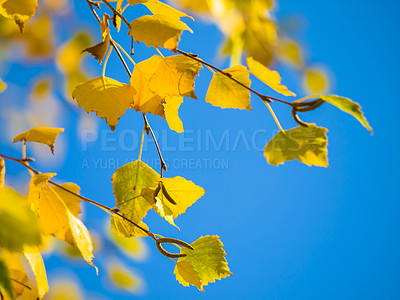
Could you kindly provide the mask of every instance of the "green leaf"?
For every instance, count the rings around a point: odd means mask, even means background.
[[[147,213],[152,207],[148,201],[141,194],[143,188],[156,188],[156,181],[160,178],[159,174],[146,164],[141,161],[134,161],[123,166],[116,170],[112,177],[113,190],[117,205],[120,211],[124,216],[137,224],[140,223]],[[133,225],[117,216],[112,216],[112,229],[115,234],[128,237],[133,236],[144,236],[144,233]]]
[[[316,127],[315,124],[309,124],[308,128],[301,126],[285,131],[284,133],[280,131],[275,137],[268,142],[264,149],[264,155],[269,163],[276,166],[290,160],[298,159],[301,162],[310,166],[313,165],[327,167],[328,165],[327,152],[327,138],[326,134],[328,130],[322,127]]]
[[[0,261],[0,291],[3,290],[6,292],[9,297],[13,299],[14,297],[13,289],[11,283],[9,272],[5,264],[1,259]]]
[[[223,245],[218,236],[206,236],[200,238],[191,244],[194,248],[194,250],[183,248],[182,247],[180,252],[188,255],[178,259],[174,272],[176,278],[182,285],[187,286],[190,284],[197,286],[199,290],[204,291],[203,287],[213,282],[217,279],[225,278],[232,275],[229,269],[228,264],[225,258],[226,253],[223,249]]]
[[[315,95],[317,96],[313,96],[321,99],[324,101],[329,103],[350,114],[356,118],[363,126],[371,132],[372,135],[373,131],[373,130],[369,124],[362,111],[361,110],[361,106],[357,103],[348,98],[342,97],[335,95]]]
[[[223,70],[228,76],[218,72],[214,74],[206,95],[206,102],[210,103],[214,106],[217,106],[223,108],[232,108],[252,110],[250,103],[250,91],[228,77],[229,76],[249,87],[251,83],[249,76],[249,72],[245,66],[239,65]]]
[[[22,251],[24,245],[30,245],[32,246],[41,244],[41,237],[38,220],[34,213],[29,206],[26,197],[21,196],[16,192],[9,188],[0,188],[0,247],[3,247],[11,251]]]

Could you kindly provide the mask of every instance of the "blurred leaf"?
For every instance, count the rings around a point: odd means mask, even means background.
[[[134,20],[130,25],[129,35],[130,35],[138,42],[144,42],[149,47],[164,47],[174,51],[177,48],[179,40],[183,30],[192,31],[187,25],[178,19],[167,15],[158,15],[145,15]]]
[[[239,65],[223,70],[228,76],[218,72],[214,74],[206,95],[206,102],[210,103],[214,106],[218,106],[222,108],[234,108],[252,110],[250,103],[250,91],[228,77],[230,77],[244,84],[245,86],[250,87],[251,82],[249,78],[249,72],[245,66]]]
[[[322,127],[316,127],[315,124],[308,124],[308,127],[299,126],[295,128],[281,132],[281,131],[270,140],[264,149],[264,155],[269,163],[276,166],[290,160],[298,159],[300,162],[310,166],[314,165],[317,166],[328,167],[327,150],[327,139],[326,134],[328,130]]]
[[[313,94],[326,93],[329,88],[329,81],[328,76],[324,70],[323,69],[315,68],[308,68],[310,69],[306,69],[303,75],[303,86],[305,91],[309,94]]]
[[[54,154],[54,144],[57,137],[59,133],[64,131],[64,129],[62,128],[58,128],[46,127],[40,126],[42,127],[36,127],[32,128],[29,130],[21,133],[15,137],[13,138],[13,142],[23,141],[24,140],[27,142],[35,142],[47,145],[50,147],[52,153]]]
[[[35,17],[26,29],[23,37],[27,44],[27,50],[28,58],[37,57],[50,57],[53,51],[53,43],[52,22],[49,16],[42,16],[40,17]]]
[[[49,287],[48,285],[46,272],[43,260],[41,255],[37,247],[24,246],[24,254],[34,274],[36,281],[38,291],[38,295],[40,299],[41,298],[49,291]]]
[[[187,286],[190,284],[197,286],[199,290],[204,291],[203,287],[211,283],[215,282],[215,280],[225,278],[232,275],[230,271],[225,257],[226,253],[223,249],[223,245],[218,236],[205,236],[200,238],[191,244],[195,250],[181,248],[181,252],[188,255],[178,259],[174,272],[176,278],[182,285]]]
[[[25,293],[27,289],[27,285],[30,289],[30,284],[29,279],[24,268],[21,260],[22,256],[16,252],[10,252],[4,249],[3,248],[0,254],[0,258],[5,264],[9,272],[9,278],[12,278],[11,283],[14,296],[17,298]],[[6,295],[6,300],[8,299]]]
[[[29,19],[35,15],[35,12],[38,7],[38,0],[0,0],[0,14],[7,18],[14,20],[19,27],[22,34],[25,24]]]
[[[12,288],[9,271],[8,270],[4,262],[0,259],[0,291],[5,291],[10,298],[14,298],[13,288]]]
[[[279,40],[276,52],[277,57],[281,60],[297,68],[303,68],[304,66],[304,60],[302,50],[300,46],[295,41],[288,39],[282,39],[280,40]]]
[[[129,109],[134,100],[135,91],[131,86],[106,77],[101,76],[90,80],[75,87],[75,88],[72,94],[73,98],[77,100],[79,106],[83,108],[87,113],[94,112],[101,118],[104,118],[109,126],[114,131],[121,116],[124,115],[126,110]]]
[[[30,208],[26,197],[21,196],[12,189],[3,187],[4,188],[0,188],[0,247],[3,247],[12,251],[22,251],[24,245],[39,245],[41,241],[41,238],[39,226],[37,218]]]
[[[81,300],[85,299],[83,296],[77,283],[73,281],[69,278],[66,276],[61,279],[62,280],[57,280],[52,286],[49,293],[47,294],[45,299],[48,300]]]
[[[350,114],[356,118],[361,124],[371,132],[372,135],[373,131],[373,130],[369,124],[362,111],[361,110],[361,106],[357,103],[348,98],[342,97],[335,95],[315,95],[317,96],[313,96],[321,99],[337,107],[343,111]]]
[[[137,224],[145,217],[147,213],[152,207],[148,201],[141,194],[143,188],[156,188],[156,181],[160,178],[159,174],[146,164],[141,161],[134,161],[123,166],[116,170],[112,177],[113,190],[116,200],[116,204],[119,208],[121,213],[127,218]],[[112,216],[112,229],[115,234],[128,237],[133,236],[145,236],[145,234],[133,225],[126,221],[122,221],[120,217]],[[121,230],[121,226],[127,230]]]
[[[281,78],[278,72],[271,70],[252,58],[252,57],[247,58],[247,62],[249,69],[252,74],[274,90],[279,93],[286,96],[296,96],[296,94],[288,90],[288,89],[285,85],[281,84]]]
[[[35,83],[32,90],[32,97],[40,100],[47,97],[50,92],[51,86],[51,79],[49,78],[46,78],[39,80],[36,82]]]
[[[142,282],[141,278],[137,275],[122,265],[122,264],[115,262],[109,264],[107,269],[109,278],[113,285],[118,288],[126,291],[135,293],[141,288]]]
[[[0,78],[0,93],[4,92],[4,91],[7,87],[6,83]]]

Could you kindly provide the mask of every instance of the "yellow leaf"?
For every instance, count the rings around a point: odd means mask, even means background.
[[[197,286],[199,290],[204,291],[203,287],[215,281],[215,280],[225,278],[232,275],[230,271],[225,257],[226,253],[223,249],[223,245],[218,236],[205,236],[200,238],[191,244],[193,246],[194,250],[183,248],[182,247],[180,252],[187,255],[178,259],[174,272],[176,278],[182,285],[187,286],[190,284]],[[200,285],[197,279],[197,276],[200,280]],[[187,266],[189,262],[192,267]],[[183,261],[185,263],[182,268]]]
[[[0,292],[6,293],[5,294],[6,297],[7,295],[11,298],[14,298],[14,295],[12,285],[11,283],[9,271],[3,260],[0,259]]]
[[[303,75],[303,86],[305,91],[309,94],[314,94],[325,93],[328,91],[329,87],[329,81],[327,73],[322,69],[320,68],[308,68],[310,69],[306,69]]]
[[[280,131],[275,137],[268,142],[264,149],[264,155],[269,163],[276,166],[290,160],[298,159],[300,162],[309,166],[313,165],[317,166],[328,167],[327,150],[327,138],[326,134],[328,130],[322,127],[316,127],[315,124],[308,124],[308,127],[299,126],[295,128],[285,131],[284,133]]]
[[[33,247],[25,246],[24,249],[24,254],[32,270],[35,277],[38,291],[38,295],[40,299],[49,291],[49,288],[47,280],[46,272],[43,260],[41,255],[37,247]]]
[[[112,177],[113,190],[116,200],[116,204],[119,208],[121,213],[127,218],[137,224],[139,224],[152,207],[148,201],[142,196],[142,189],[147,188],[156,188],[156,181],[160,178],[159,174],[150,167],[141,161],[134,161],[123,166],[116,170]],[[145,236],[144,232],[133,225],[117,216],[112,216],[112,231],[118,235],[127,237],[140,235],[141,236]]]
[[[35,84],[34,84],[31,95],[32,95],[32,97],[36,99],[41,100],[45,98],[49,95],[51,87],[51,79],[49,78],[46,78],[38,80]]]
[[[42,174],[34,175],[31,180],[28,198],[36,210],[41,224],[43,234],[57,236],[60,240],[64,240],[73,246],[77,246],[83,257],[88,263],[96,268],[92,263],[93,255],[92,253],[93,249],[92,241],[88,231],[84,225],[77,217],[80,212],[80,198],[58,187],[52,187],[48,185],[49,179],[56,174]],[[71,182],[60,186],[77,194],[79,193],[79,187]]]
[[[34,16],[37,8],[38,8],[38,0],[0,0],[0,14],[7,18],[15,20],[16,23],[19,27],[22,34],[25,22],[27,22],[30,18]]]
[[[59,48],[56,55],[56,63],[61,72],[68,74],[73,73],[78,71],[81,64],[82,58],[80,54],[82,50],[90,46],[91,42],[91,36],[86,32],[78,32],[73,38]]]
[[[180,106],[183,102],[183,97],[181,96],[167,96],[163,105],[164,106],[165,116],[167,122],[171,130],[175,130],[178,134],[184,132],[183,124],[178,114],[178,111]]]
[[[193,265],[188,261],[181,261],[176,263],[176,269],[174,270],[174,274],[176,274],[177,279],[182,285],[187,287],[191,285],[190,284],[195,286],[200,290],[202,290],[202,286],[198,272],[194,269]]]
[[[126,238],[128,237],[118,235],[110,230],[107,231],[107,232],[111,241],[123,252],[134,259],[139,261],[143,261],[148,255],[148,251],[147,247],[145,243],[142,239],[136,237]]]
[[[111,282],[116,288],[121,289],[127,292],[136,293],[142,288],[143,284],[143,280],[136,274],[130,270],[126,268],[123,264],[118,261],[114,260],[114,261],[109,262],[107,266],[107,270],[108,276]]]
[[[207,0],[176,0],[173,2],[177,2],[179,5],[179,6],[184,8],[198,13],[206,13],[210,12],[212,4],[213,1]]]
[[[70,278],[64,276],[60,279],[57,279],[57,281],[53,283],[49,293],[46,296],[46,300],[81,300],[86,299],[82,296],[82,292],[79,287],[79,284]]]
[[[74,241],[86,262],[91,265],[96,269],[96,273],[98,274],[98,270],[96,266],[92,262],[94,257],[93,253],[93,245],[91,237],[89,232],[84,224],[67,209],[67,214],[68,214],[70,230],[71,230]]]
[[[288,39],[283,39],[278,41],[277,49],[275,52],[277,56],[279,59],[292,65],[297,68],[303,68],[305,64],[301,47],[295,41]]]
[[[194,20],[193,18],[185,13],[178,10],[160,1],[156,0],[127,0],[130,5],[142,4],[146,6],[152,13],[156,15],[157,14],[164,15],[176,18],[187,17],[192,18],[190,19]]]
[[[38,219],[30,208],[26,197],[21,196],[12,189],[3,187],[0,190],[0,247],[14,251],[22,251],[24,245],[30,245],[34,246],[41,244],[41,237]]]
[[[34,127],[29,130],[22,133],[13,138],[13,142],[23,141],[24,140],[27,142],[35,142],[44,144],[49,146],[51,150],[51,151],[54,155],[54,144],[59,133],[64,131],[64,129],[63,128],[41,127]]]
[[[98,60],[100,64],[107,52],[109,46],[110,40],[110,36],[108,24],[108,19],[104,15],[103,19],[100,24],[102,36],[102,41],[99,43],[91,47],[87,48],[82,51],[82,53],[86,51],[93,55],[97,60]]]
[[[136,65],[132,74],[130,81],[130,86],[133,87],[136,92],[134,97],[134,101],[132,107],[137,111],[144,113],[150,113],[164,117],[164,109],[161,103],[162,103],[163,99],[157,94],[151,91],[149,87],[150,80],[159,64],[161,57],[157,56],[150,57],[151,58],[141,62]]]
[[[52,24],[51,19],[47,16],[42,16],[40,17],[35,17],[26,29],[23,37],[27,44],[27,52],[29,56],[38,57],[50,57],[52,53],[54,41],[53,40]]]
[[[144,42],[149,47],[164,47],[174,51],[177,48],[179,40],[183,30],[192,31],[187,25],[178,19],[167,15],[147,15],[135,19],[130,25],[129,35],[130,35],[138,42]]]
[[[128,221],[122,218],[117,215],[112,215],[111,218],[111,226],[112,232],[116,235],[120,237],[127,237],[125,238],[134,237],[146,237],[147,235],[145,232],[136,226],[135,226]],[[146,230],[149,230],[148,226],[142,221],[134,222],[142,228]]]
[[[72,95],[77,101],[79,106],[83,108],[88,113],[94,111],[100,118],[104,118],[113,131],[117,125],[120,118],[131,105],[133,103],[133,99],[135,92],[133,88],[126,84],[122,83],[110,78],[100,76],[90,80],[75,87]]]
[[[229,75],[227,76],[219,72],[214,74],[207,92],[206,98],[206,102],[210,103],[215,106],[218,106],[222,108],[234,108],[252,110],[250,103],[250,91],[228,77],[229,76],[235,79],[248,87],[250,86],[251,82],[249,78],[249,73],[246,67],[241,65],[237,65],[222,71]]]
[[[247,63],[251,73],[271,88],[277,92],[283,95],[288,96],[296,96],[296,94],[288,90],[286,86],[281,84],[281,78],[278,72],[271,70],[252,58],[252,57],[247,58]]]
[[[164,58],[158,57],[159,63],[152,77],[151,75],[149,89],[158,94],[161,98],[165,98],[167,96],[185,96],[197,99],[194,93],[194,89],[195,77],[202,68],[201,63],[183,55],[175,55]]]

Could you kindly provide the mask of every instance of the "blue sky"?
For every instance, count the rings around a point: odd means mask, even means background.
[[[348,97],[360,103],[374,131],[373,137],[352,117],[327,104],[303,117],[305,121],[314,122],[329,129],[329,168],[308,167],[295,161],[276,167],[267,164],[260,149],[278,130],[263,104],[256,97],[252,98],[253,111],[223,110],[204,103],[208,74],[203,72],[196,83],[198,101],[186,100],[180,111],[186,132],[184,136],[169,131],[163,120],[150,116],[151,125],[164,141],[165,157],[169,163],[168,177],[182,176],[205,188],[207,194],[177,220],[181,233],[153,213],[147,215],[146,220],[153,232],[176,237],[191,242],[203,235],[219,235],[224,243],[233,276],[205,287],[205,294],[194,288],[184,288],[176,282],[171,261],[157,252],[150,240],[146,240],[150,253],[146,262],[136,262],[121,256],[126,265],[137,271],[147,284],[142,298],[151,299],[399,299],[400,269],[399,167],[398,152],[399,146],[397,116],[400,106],[395,92],[400,82],[399,35],[400,21],[397,14],[400,8],[399,2],[386,0],[379,3],[368,1],[306,1],[280,0],[278,18],[295,13],[308,20],[306,29],[301,32],[301,38],[312,60],[324,63],[334,75],[332,93]],[[114,205],[110,178],[115,170],[111,165],[95,168],[95,161],[99,159],[105,164],[113,160],[136,160],[137,151],[122,150],[117,131],[125,132],[128,139],[135,136],[131,129],[141,132],[143,124],[139,114],[131,111],[121,118],[116,134],[111,134],[103,121],[99,121],[99,139],[85,148],[74,134],[68,133],[66,163],[55,167],[60,179],[77,182],[82,188],[81,194],[108,205]],[[75,264],[52,257],[47,262],[50,279],[60,269],[70,267],[90,296],[102,294],[107,299],[131,299],[130,295],[98,290],[105,276],[97,276],[90,266]],[[206,60],[222,65],[223,61],[213,60],[215,46],[220,44],[221,35],[214,26],[199,22],[190,24],[196,33],[184,36],[179,48],[199,54]],[[103,228],[107,216],[96,208],[86,206],[86,224],[93,229]],[[275,104],[276,111],[286,129],[295,126],[286,107]],[[217,140],[228,134],[231,141],[220,149],[206,147],[207,133]],[[283,68],[281,72],[285,83],[300,94],[300,80]],[[125,74],[115,58],[109,62],[108,74],[124,79]],[[148,143],[142,156],[151,166],[157,156],[152,144]],[[77,117],[73,114],[65,119],[66,128],[76,129]],[[148,49],[140,45],[136,47],[138,60],[149,55]],[[13,182],[22,171],[15,166],[7,164]],[[16,154],[2,138],[1,153]],[[168,149],[179,144],[188,145],[185,151],[178,152]],[[202,162],[202,168],[190,168],[190,159]],[[90,18],[88,9],[83,5],[79,16]],[[11,71],[8,80],[17,81],[16,72]],[[94,23],[89,27],[96,31],[95,23],[90,19],[81,24]],[[53,170],[51,164],[45,164],[42,171]],[[98,67],[91,72],[98,76],[102,70]],[[82,168],[85,161],[89,162],[90,168]],[[210,160],[215,164],[212,168],[207,167]],[[222,161],[225,167],[215,167]]]

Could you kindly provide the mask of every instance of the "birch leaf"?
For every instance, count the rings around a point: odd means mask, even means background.
[[[129,109],[132,103],[135,92],[133,88],[126,84],[122,83],[110,78],[100,76],[90,80],[75,87],[75,88],[72,94],[73,98],[77,100],[78,105],[83,108],[87,113],[94,112],[101,118],[105,119],[110,128],[114,131],[121,116],[124,115],[126,110]]]
[[[229,75],[227,76],[219,72],[214,74],[206,95],[206,102],[210,103],[214,106],[218,106],[222,108],[234,108],[252,110],[250,103],[250,91],[227,77],[229,76],[249,87],[251,83],[249,77],[249,73],[246,67],[241,65],[237,65],[222,71]]]
[[[130,5],[142,4],[146,6],[153,14],[158,15],[156,14],[163,15],[173,17],[178,19],[182,17],[188,17],[194,20],[193,18],[185,13],[174,8],[168,5],[167,4],[157,0],[127,0]]]
[[[48,284],[46,272],[43,260],[41,255],[37,247],[24,246],[24,255],[26,258],[32,270],[35,277],[38,291],[38,295],[40,299],[49,291],[49,286]]]
[[[23,141],[24,140],[27,142],[35,142],[44,144],[49,146],[52,153],[54,154],[54,144],[59,133],[63,132],[64,130],[63,128],[41,127],[43,126],[39,127],[35,127],[30,129],[30,130],[20,133],[20,134],[13,138],[13,142]]]

